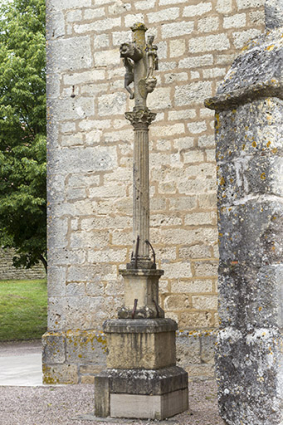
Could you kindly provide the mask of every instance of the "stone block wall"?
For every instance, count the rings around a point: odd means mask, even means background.
[[[132,165],[133,130],[124,117],[124,112],[132,110],[133,104],[124,88],[124,68],[119,55],[119,43],[130,41],[131,33],[130,26],[137,22],[144,22],[149,29],[148,33],[156,36],[159,58],[158,84],[153,94],[148,97],[150,109],[158,114],[150,129],[151,241],[155,249],[158,266],[166,272],[160,282],[160,302],[168,317],[175,319],[188,338],[191,331],[203,332],[217,328],[217,279],[218,253],[216,203],[216,176],[214,130],[214,113],[203,106],[204,99],[213,96],[236,55],[249,39],[261,33],[264,27],[264,0],[210,0],[206,1],[166,0],[141,0],[129,1],[97,0],[47,0],[48,102],[48,129],[49,265],[49,332],[59,332],[65,339],[67,331],[78,329],[82,331],[100,330],[103,320],[116,317],[116,309],[122,305],[123,285],[117,269],[130,260],[132,245]],[[183,367],[190,369],[211,371],[211,359],[201,355],[201,336],[196,336],[199,347]],[[180,335],[180,347],[185,344]]]
[[[15,280],[26,279],[42,279],[46,278],[45,270],[42,264],[39,264],[30,269],[18,268],[13,267],[13,257],[16,253],[10,249],[5,249],[0,248],[0,280],[12,280],[17,279]]]

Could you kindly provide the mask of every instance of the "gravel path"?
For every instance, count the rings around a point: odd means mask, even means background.
[[[39,386],[4,386],[0,384],[0,425],[87,425],[92,423],[106,425],[104,423],[130,425],[145,425],[154,423],[175,425],[225,425],[218,415],[216,382],[212,381],[202,381],[189,384],[189,398],[190,410],[166,421],[117,420],[107,418],[102,422],[93,418],[94,400],[94,385]],[[28,342],[6,343],[0,343],[0,357],[10,357],[12,368],[14,356],[20,356],[28,354],[41,353],[41,341],[30,341]],[[82,415],[85,420],[79,420]],[[91,420],[86,420],[87,415]]]
[[[94,392],[93,385],[68,385],[70,386],[22,387],[0,387],[0,423],[7,425],[85,425],[93,423],[104,425],[106,421],[112,424],[130,424],[132,425],[154,423],[156,421],[122,420],[91,421],[83,420],[79,420],[77,417],[82,415],[93,414],[94,398]],[[166,421],[160,423],[198,425],[225,425],[218,415],[216,391],[216,385],[214,381],[199,382],[190,383],[189,389],[190,393],[190,410]]]

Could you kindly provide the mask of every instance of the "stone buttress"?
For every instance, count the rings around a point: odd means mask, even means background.
[[[282,334],[283,314],[282,306],[283,296],[283,176],[283,132],[283,53],[282,2],[270,1],[266,3],[266,16],[267,30],[266,34],[250,42],[235,61],[215,97],[206,101],[206,106],[215,110],[216,153],[218,176],[218,206],[220,261],[219,267],[220,317],[220,328],[216,351],[216,366],[219,389],[219,405],[222,418],[230,425],[275,425],[283,423],[283,358]]]

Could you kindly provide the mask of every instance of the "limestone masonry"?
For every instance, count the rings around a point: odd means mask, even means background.
[[[220,329],[217,340],[216,359],[216,368],[219,387],[218,396],[221,415],[227,425],[282,425],[283,416],[282,405],[283,398],[282,385],[283,380],[282,295],[282,238],[283,234],[282,179],[283,55],[283,0],[266,0],[266,33],[249,43],[244,51],[238,56],[217,92],[217,96],[206,102],[207,106],[216,109],[216,152],[218,183],[219,244],[220,262],[219,270],[220,316]]]
[[[264,31],[264,0],[217,0],[205,1],[159,0],[114,1],[110,0],[47,0],[48,172],[48,217],[49,306],[48,333],[43,337],[44,351],[43,368],[46,382],[93,382],[93,376],[105,366],[105,338],[101,333],[103,321],[114,318],[122,302],[123,284],[117,268],[129,262],[132,250],[132,187],[133,129],[123,116],[134,107],[124,89],[124,67],[119,54],[120,44],[131,40],[130,26],[137,22],[144,22],[158,47],[159,65],[157,88],[148,97],[148,107],[158,114],[150,129],[149,139],[150,163],[150,240],[156,252],[157,268],[165,271],[160,280],[160,305],[166,317],[178,321],[177,364],[189,372],[190,379],[212,377],[214,365],[213,351],[218,318],[217,314],[218,294],[217,289],[218,239],[216,209],[216,174],[214,132],[214,112],[204,108],[204,99],[215,95],[218,86],[235,58],[248,40]]]

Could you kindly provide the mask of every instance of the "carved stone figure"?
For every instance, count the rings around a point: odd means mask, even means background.
[[[123,43],[120,47],[120,54],[124,61],[124,65],[126,69],[125,78],[125,87],[130,95],[130,99],[136,99],[135,106],[138,109],[146,109],[146,100],[148,93],[152,93],[157,84],[157,80],[154,76],[154,71],[158,69],[157,46],[153,44],[154,36],[149,36],[146,44],[145,37],[145,33],[147,29],[144,24],[136,24],[131,28],[134,34],[134,40],[130,43]],[[129,86],[134,82],[134,90]]]
[[[124,65],[126,69],[124,84],[125,89],[129,92],[130,96],[130,99],[134,99],[134,93],[130,86],[130,84],[134,82],[133,63],[133,61],[129,58],[124,58]]]

